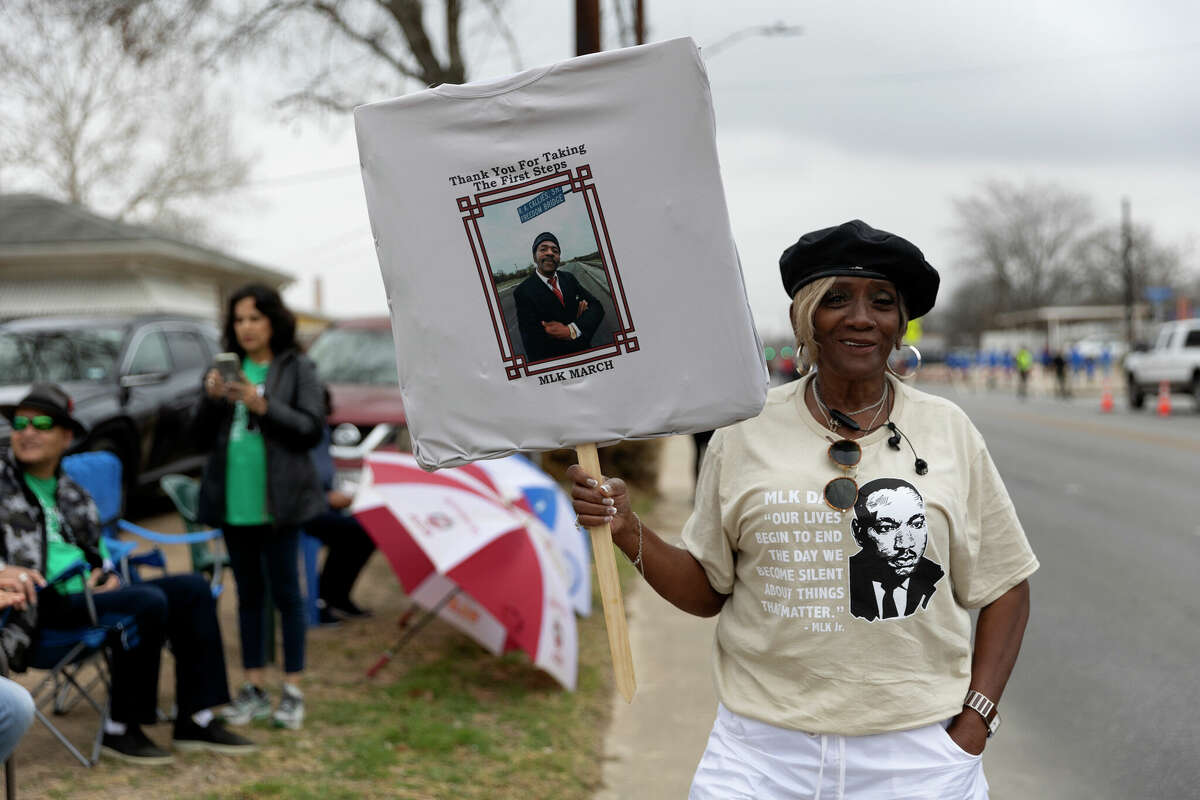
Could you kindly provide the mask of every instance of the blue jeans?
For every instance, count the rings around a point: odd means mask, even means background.
[[[0,677],[0,761],[7,760],[34,719],[34,703],[28,691],[18,684],[4,677]]]
[[[305,609],[299,582],[299,529],[293,526],[239,526],[227,525],[223,528],[225,541],[238,591],[238,609],[243,669],[261,669],[266,663],[264,624],[266,605],[266,585],[268,581],[273,601],[281,616],[285,673],[298,673],[304,670],[306,626]]]

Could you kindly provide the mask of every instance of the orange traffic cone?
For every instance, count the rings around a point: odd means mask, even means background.
[[[1103,390],[1100,402],[1100,408],[1103,413],[1111,413],[1114,408],[1114,401],[1111,389],[1107,385]]]
[[[1171,407],[1169,386],[1167,381],[1162,381],[1159,386],[1159,390],[1157,404],[1157,415],[1164,417],[1171,415]]]

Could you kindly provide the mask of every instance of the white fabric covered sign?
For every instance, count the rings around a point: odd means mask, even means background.
[[[508,454],[712,429],[758,414],[764,403],[768,379],[732,239],[714,141],[714,120],[708,83],[697,49],[689,38],[575,58],[493,81],[443,86],[356,109],[355,118],[366,198],[391,314],[402,390],[415,454],[422,467],[433,468]]]

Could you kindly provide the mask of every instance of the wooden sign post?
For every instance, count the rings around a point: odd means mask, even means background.
[[[591,540],[616,683],[618,690],[627,703],[631,703],[636,689],[636,682],[622,595],[614,556],[610,525],[606,523],[601,526],[588,528]],[[587,474],[598,481],[603,481],[596,444],[581,444],[576,447],[579,463]]]

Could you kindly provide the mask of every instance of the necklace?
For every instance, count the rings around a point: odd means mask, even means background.
[[[850,412],[837,412],[849,416],[855,416],[876,408],[876,413],[867,427],[868,431],[873,429],[888,396],[889,386],[885,379],[881,397],[875,402],[861,409]],[[830,430],[836,432],[839,422],[834,419],[829,408],[825,404],[820,394],[818,379],[814,377],[812,385],[814,398]]]
[[[875,428],[875,423],[878,419],[880,414],[886,406],[884,402],[887,398],[889,390],[889,384],[885,381],[883,394],[879,402],[879,406],[867,427],[868,432]]]

